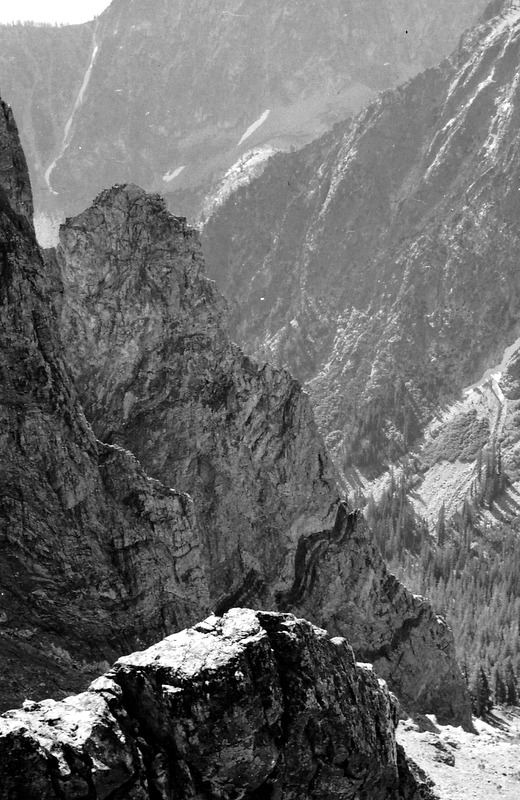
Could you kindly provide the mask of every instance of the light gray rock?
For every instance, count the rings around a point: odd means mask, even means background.
[[[108,674],[94,682],[88,691],[58,703],[51,701],[29,704],[22,710],[10,711],[0,718],[0,796],[2,800],[66,798],[154,798],[182,800],[189,798],[284,798],[292,800],[369,797],[373,800],[433,798],[425,782],[415,779],[403,753],[396,748],[395,731],[397,720],[395,701],[372,672],[356,664],[350,647],[344,639],[330,639],[326,632],[292,616],[234,609],[221,618],[213,616],[193,628],[176,633],[151,648],[120,659]]]

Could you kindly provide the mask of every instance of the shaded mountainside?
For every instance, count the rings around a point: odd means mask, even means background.
[[[84,417],[64,362],[49,298],[59,284],[59,276],[44,268],[30,219],[31,197],[27,171],[10,110],[2,103],[0,119],[0,218],[1,230],[0,297],[1,376],[0,389],[0,592],[2,704],[16,702],[28,695],[56,694],[84,684],[83,668],[98,671],[98,663],[189,622],[207,606],[209,600],[197,542],[199,538],[191,498],[149,479],[129,452],[97,442]]]
[[[273,357],[307,383],[321,430],[346,475],[353,464],[372,477],[414,445],[441,404],[457,400],[462,389],[480,378],[486,367],[499,362],[505,347],[516,341],[519,331],[518,232],[518,68],[520,52],[520,5],[516,2],[492,2],[479,26],[463,38],[460,48],[438,68],[428,70],[401,88],[385,93],[350,125],[338,125],[333,133],[295,154],[274,156],[260,179],[240,190],[208,221],[203,234],[209,273],[227,295],[238,300],[233,306],[231,334],[250,352]]]
[[[27,702],[22,710],[11,711],[0,718],[0,794],[1,800],[123,797],[135,800],[240,797],[249,800],[282,796],[288,800],[368,796],[373,800],[434,800],[425,776],[396,744],[397,708],[392,697],[367,666],[356,664],[350,646],[341,638],[330,639],[325,632],[291,616],[235,609],[221,618],[213,616],[190,629],[174,635],[147,650],[120,659],[107,674],[93,682],[88,691],[62,701]]]
[[[472,24],[485,5],[485,0],[419,0],[372,0],[294,1],[276,4],[246,0],[219,0],[208,5],[204,0],[114,0],[95,24],[41,32],[0,27],[2,91],[15,110],[31,168],[38,212],[63,215],[82,210],[101,189],[116,182],[135,181],[149,190],[166,193],[169,207],[192,215],[201,211],[204,196],[226,170],[253,148],[263,160],[271,150],[300,146],[328,130],[337,121],[362,108],[375,92],[398,84],[450,53],[464,29]],[[44,82],[43,92],[32,92]],[[50,101],[39,112],[42,99]]]

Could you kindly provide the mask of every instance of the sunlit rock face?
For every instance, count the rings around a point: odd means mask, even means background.
[[[121,658],[107,674],[92,683],[88,691],[60,702],[25,703],[23,710],[10,711],[0,718],[0,796],[8,800],[46,798],[123,797],[135,800],[234,797],[249,798],[329,798],[369,796],[373,800],[397,798],[425,800],[434,797],[395,741],[397,713],[395,701],[371,670],[357,664],[347,642],[292,616],[234,609],[221,618],[213,616],[193,628],[174,635],[147,650]]]
[[[114,0],[97,22],[62,28],[0,27],[0,68],[3,95],[13,106],[30,164],[40,231],[50,237],[52,218],[80,212],[105,186],[133,180],[151,191],[167,192],[170,209],[193,217],[203,209],[205,195],[213,190],[220,176],[250,150],[258,151],[260,160],[272,150],[299,147],[332,127],[334,123],[363,108],[376,92],[396,85],[446,56],[485,6],[485,0],[364,0],[288,0],[274,5],[268,0],[221,0],[209,4],[203,0],[147,0]]]
[[[260,178],[231,197],[205,226],[204,246],[208,254],[208,273],[232,300],[232,334],[248,351],[273,358],[307,383],[321,431],[345,473],[354,464],[371,477],[414,445],[438,405],[459,397],[460,390],[478,380],[487,367],[500,362],[504,348],[519,338],[518,231],[518,82],[520,11],[516,3],[492,3],[480,25],[463,38],[460,48],[438,68],[428,70],[399,89],[386,93],[353,121],[297,153],[276,156]]]
[[[386,573],[382,559],[358,515],[340,502],[337,478],[314,422],[307,395],[289,373],[249,359],[226,337],[226,304],[204,273],[197,233],[167,211],[162,200],[132,185],[121,185],[102,193],[90,208],[63,225],[55,258],[62,280],[59,310],[63,346],[89,420],[99,438],[132,451],[149,474],[193,497],[212,607],[220,611],[237,604],[273,609],[293,610],[338,634],[351,637],[361,658],[372,661],[408,707],[434,709],[440,718],[469,723],[467,695],[455,662],[451,633],[423,599],[414,597]]]

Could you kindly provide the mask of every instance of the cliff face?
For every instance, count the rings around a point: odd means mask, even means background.
[[[133,186],[122,186],[103,193],[89,210],[63,225],[57,256],[65,289],[60,320],[63,343],[87,416],[99,438],[132,450],[150,475],[193,496],[204,538],[211,595],[214,603],[240,590],[245,580],[252,585],[250,601],[271,598],[277,588],[283,589],[290,578],[296,543],[301,536],[332,527],[339,497],[336,478],[313,420],[308,399],[288,373],[248,360],[228,339],[224,329],[226,307],[223,299],[202,273],[203,262],[196,232],[166,210],[163,201]]]
[[[519,248],[516,223],[518,194],[517,84],[520,11],[517,3],[493,3],[480,25],[463,39],[460,49],[437,69],[430,69],[400,89],[386,93],[349,125],[338,126],[331,135],[290,156],[277,156],[260,179],[235,195],[207,224],[205,234],[209,274],[217,279],[223,291],[241,302],[233,307],[233,335],[251,352],[271,355],[308,383],[321,430],[342,468],[354,464],[372,475],[412,446],[438,405],[457,398],[461,389],[479,379],[486,367],[499,362],[505,347],[516,341],[519,329],[517,256]],[[265,236],[266,222],[272,223],[273,236]]]
[[[346,0],[271,3],[266,0],[220,0],[209,5],[201,0],[149,0],[146,4],[133,0],[114,0],[96,23],[55,30],[0,27],[2,92],[13,106],[31,166],[33,184],[37,189],[37,209],[47,215],[79,212],[107,185],[132,180],[149,190],[169,193],[168,206],[184,213],[200,213],[204,196],[221,174],[253,148],[263,161],[270,150],[297,147],[330,129],[333,124],[365,106],[376,91],[397,85],[445,56],[485,6],[485,0],[398,0]]]
[[[190,498],[149,479],[130,453],[98,442],[86,422],[64,362],[49,297],[56,294],[60,276],[45,269],[27,216],[31,205],[29,182],[11,112],[4,104],[0,117],[0,210],[1,240],[0,283],[0,341],[1,363],[0,400],[0,572],[1,670],[6,677],[0,692],[2,704],[19,702],[23,697],[62,692],[83,685],[85,672],[99,671],[99,662],[187,623],[208,607],[208,595],[199,556],[199,538]]]
[[[91,208],[62,226],[56,257],[64,284],[59,313],[63,347],[88,417],[98,437],[133,451],[149,475],[190,494],[194,501],[211,603],[220,612],[236,604],[297,612],[355,640],[357,652],[377,662],[377,668],[411,708],[434,708],[442,719],[456,718],[466,725],[469,719],[466,693],[454,661],[451,634],[423,600],[413,597],[387,575],[381,558],[356,514],[340,503],[336,476],[316,427],[307,397],[287,372],[249,360],[228,339],[224,327],[226,308],[213,283],[205,279],[197,234],[167,211],[163,201],[125,184],[100,194]]]
[[[87,692],[60,702],[26,703],[23,711],[10,711],[0,719],[0,796],[6,800],[21,798],[107,798],[113,796],[144,799],[241,797],[250,800],[261,797],[326,798],[369,796],[373,800],[394,799],[427,800],[433,796],[395,742],[396,710],[393,699],[368,669],[356,664],[348,643],[289,615],[269,614],[236,609],[221,618],[213,617],[146,650],[120,659],[108,673],[94,682]]]

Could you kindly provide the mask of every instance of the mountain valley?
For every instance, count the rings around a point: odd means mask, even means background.
[[[206,197],[225,193],[233,175],[220,182],[234,164],[244,179],[261,170],[271,152],[302,146],[348,115],[361,110],[378,91],[398,84],[447,55],[485,6],[485,0],[439,0],[434,4],[421,0],[347,0],[296,0],[274,5],[267,0],[221,0],[209,4],[200,0],[114,0],[103,14],[90,24],[53,29],[24,26],[0,26],[0,70],[2,95],[11,105],[19,124],[35,195],[37,231],[43,244],[55,244],[56,221],[83,210],[102,189],[119,182],[133,182],[165,196],[169,209],[194,221],[213,207]]]
[[[518,577],[515,571],[507,587],[489,584],[476,605],[464,600],[465,564],[474,564],[474,601],[484,589],[477,571],[493,576],[504,552],[515,549],[510,561],[516,565],[518,501],[518,244],[516,232],[518,189],[517,85],[520,7],[516,2],[493,3],[450,59],[382,96],[355,119],[295,153],[275,156],[262,175],[230,197],[209,219],[202,232],[209,273],[231,300],[231,332],[246,351],[286,366],[303,381],[312,399],[318,425],[357,506],[368,502],[367,517],[393,569],[415,591],[437,596],[436,610],[447,614],[472,670],[481,660],[489,674],[497,663],[497,649],[520,670],[514,599]],[[477,645],[479,623],[491,598],[509,608],[486,650]],[[458,564],[454,594],[442,595],[450,581],[450,564]],[[436,555],[436,543],[449,542],[449,553]],[[435,564],[427,576],[420,573],[426,563]],[[462,618],[472,607],[472,624]]]

